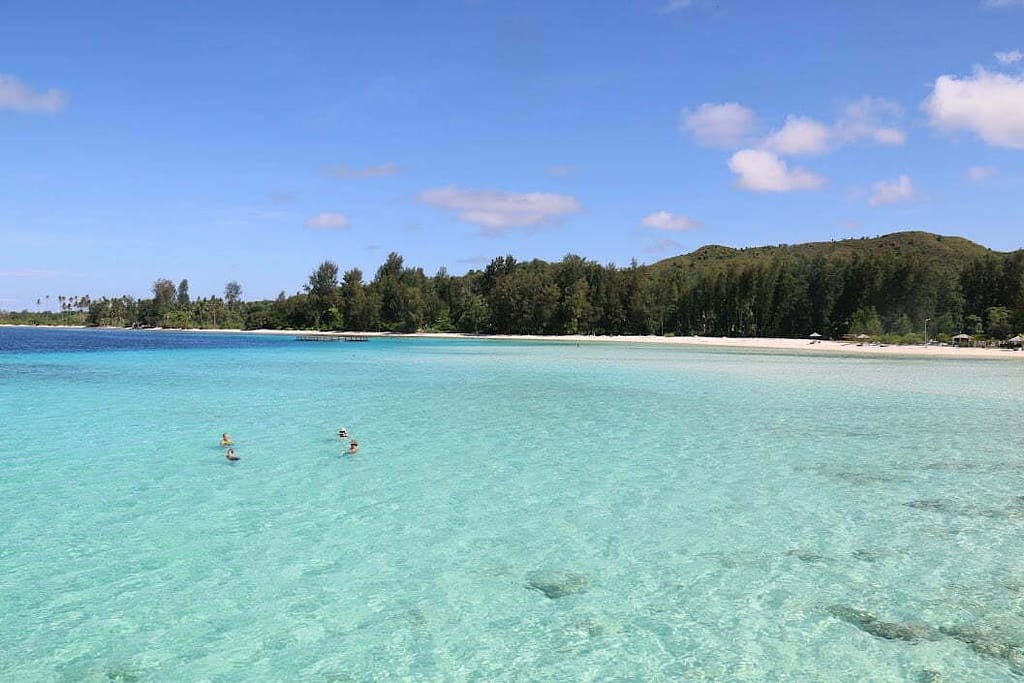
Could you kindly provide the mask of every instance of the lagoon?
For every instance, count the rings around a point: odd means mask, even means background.
[[[0,329],[0,672],[17,681],[678,681],[992,681],[1024,673],[1024,567],[1018,558],[1024,535],[1024,366],[999,361],[836,356],[669,346],[379,338],[363,344],[302,344],[288,337],[127,331]],[[223,431],[232,433],[241,462],[228,464],[217,441]],[[359,455],[342,457],[341,424],[361,441]]]

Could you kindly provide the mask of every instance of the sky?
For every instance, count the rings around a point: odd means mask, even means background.
[[[298,292],[321,260],[361,268],[367,281],[392,250],[431,275],[440,267],[459,275],[502,255],[556,261],[570,252],[604,264],[650,263],[712,243],[737,247],[834,240],[915,230],[962,236],[1001,252],[1024,248],[1024,0],[835,0],[409,1],[177,2],[4,0],[0,23],[0,310],[55,308],[57,296],[150,296],[154,279],[188,280],[192,296],[222,295],[226,282],[240,282],[246,301]]]

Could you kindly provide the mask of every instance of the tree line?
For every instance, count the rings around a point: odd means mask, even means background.
[[[410,332],[421,330],[505,334],[679,335],[803,337],[815,332],[834,339],[849,334],[865,334],[894,341],[918,341],[960,333],[1002,339],[1024,330],[1024,251],[998,253],[964,240],[914,232],[863,240],[745,249],[710,247],[650,265],[602,265],[570,253],[558,262],[519,261],[511,255],[494,258],[485,268],[455,277],[442,268],[431,277],[392,252],[368,282],[358,267],[342,272],[335,261],[323,260],[294,295],[281,292],[276,299],[245,302],[238,282],[229,282],[222,297],[190,298],[187,281],[156,280],[150,299],[87,299],[85,322],[90,325]]]

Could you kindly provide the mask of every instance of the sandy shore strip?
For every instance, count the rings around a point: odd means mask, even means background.
[[[548,336],[522,335],[496,335],[452,333],[435,333],[343,332],[296,330],[230,330],[196,329],[186,330],[150,328],[140,331],[174,333],[207,333],[294,336],[380,337],[397,338],[451,339],[569,343],[649,344],[754,350],[798,352],[811,354],[891,357],[898,356],[923,358],[996,359],[1024,361],[1024,351],[1008,349],[912,345],[886,345],[840,341],[779,338],[740,338],[684,336],[663,337],[657,336],[636,336],[556,335]],[[73,326],[0,325],[0,327],[32,327],[36,329],[91,329]],[[112,329],[124,331],[128,328],[90,328],[95,329]]]

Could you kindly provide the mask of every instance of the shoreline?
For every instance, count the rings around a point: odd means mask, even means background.
[[[684,337],[565,335],[496,335],[456,333],[427,333],[353,332],[286,330],[187,329],[149,328],[146,332],[244,334],[282,336],[317,335],[342,337],[353,336],[376,338],[469,339],[478,340],[577,343],[650,344],[656,345],[723,348],[746,350],[783,351],[820,355],[842,355],[846,356],[987,359],[1024,360],[1024,351],[996,348],[987,348],[911,345],[883,345],[842,341],[777,338]],[[46,326],[1,324],[0,327],[44,329],[100,329],[129,330],[129,328],[90,328],[82,326]]]

